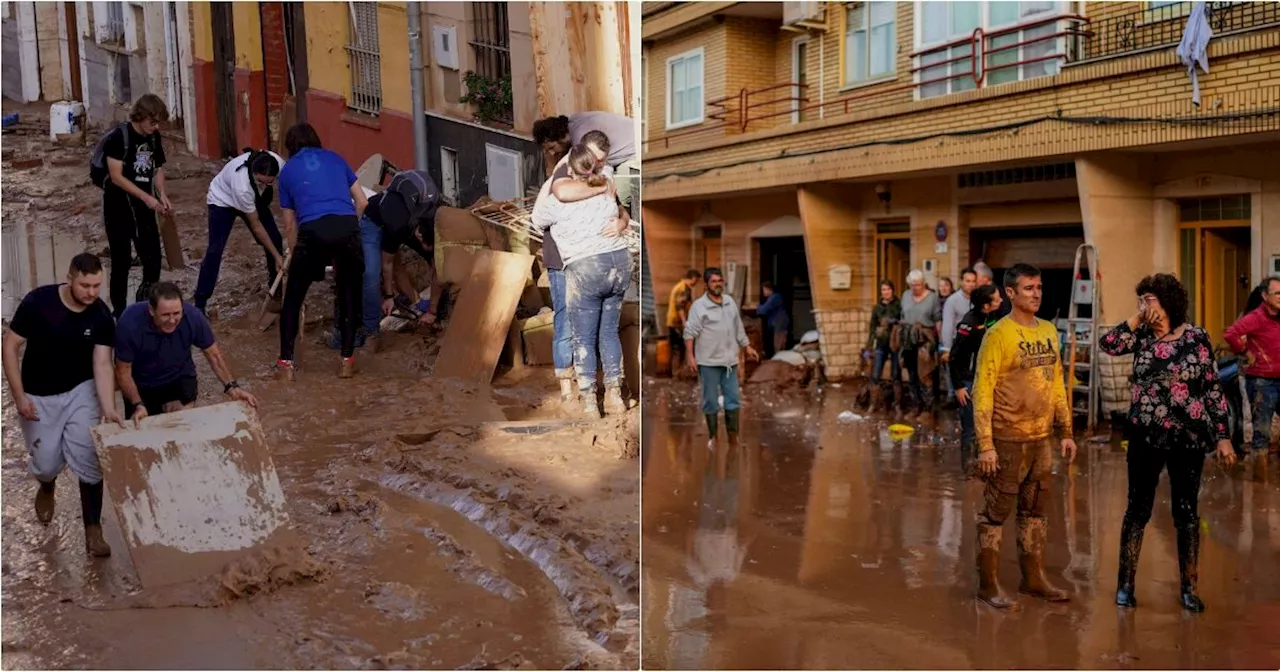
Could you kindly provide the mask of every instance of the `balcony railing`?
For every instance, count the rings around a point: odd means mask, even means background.
[[[1193,2],[1177,2],[1142,9],[1121,15],[1092,21],[1087,33],[1083,35],[1068,61],[1079,62],[1113,57],[1175,45],[1181,41]],[[1215,36],[1273,26],[1280,26],[1280,3],[1268,1],[1247,1],[1243,2],[1206,2],[1209,23]]]

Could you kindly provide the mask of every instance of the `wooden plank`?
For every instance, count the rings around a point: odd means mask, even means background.
[[[202,579],[223,569],[230,562],[255,549],[293,545],[300,541],[291,528],[284,495],[258,415],[243,402],[229,402],[147,417],[138,428],[110,423],[95,426],[91,432],[104,474],[107,495],[117,515],[128,554],[144,589]]]
[[[185,269],[185,263],[179,235],[176,223],[172,214],[159,215],[159,227],[165,251],[166,260],[170,270],[180,270]]]
[[[463,287],[455,304],[436,362],[434,377],[455,378],[483,385],[490,383],[510,330],[519,299],[531,272],[533,256],[481,249],[476,251],[470,275]]]

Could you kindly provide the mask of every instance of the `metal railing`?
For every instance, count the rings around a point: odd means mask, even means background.
[[[1113,57],[1175,45],[1181,41],[1193,2],[1177,2],[1141,9],[1121,15],[1093,20],[1088,32],[1081,35],[1078,45],[1067,61],[1079,62]],[[1280,25],[1280,3],[1265,1],[1248,1],[1244,2],[1206,2],[1209,23],[1215,35],[1244,31]]]
[[[470,42],[475,58],[476,73],[492,81],[509,81],[512,76],[509,17],[507,2],[471,2],[474,31],[473,38]],[[512,125],[514,118],[514,104],[502,107],[501,114],[497,121]]]
[[[375,115],[380,113],[382,99],[380,65],[379,36],[377,16],[377,3],[351,2],[348,6],[350,14],[350,43],[346,46],[350,67],[352,94],[347,106],[359,112]]]
[[[1061,49],[1057,43],[1062,37],[1071,41],[1089,35],[1083,27],[1089,23],[1089,18],[1072,14],[1054,14],[1000,29],[988,31],[981,28],[975,29],[971,35],[912,53],[916,65],[910,70],[917,79],[913,84],[918,89],[934,84],[946,83],[949,89],[952,82],[968,78],[976,88],[983,86],[990,73],[1040,63],[1062,61],[1067,59],[1069,50]],[[1025,47],[1041,44],[1052,40],[1055,44],[1049,53],[1028,58],[1021,58],[1021,50]],[[1052,25],[1052,32],[1027,38],[1018,34]],[[992,55],[1003,55],[1010,51],[1014,53],[1012,61],[994,64],[990,63]],[[1011,35],[1020,36],[1014,43],[995,45],[996,39]],[[955,49],[969,47],[957,56],[950,55]],[[930,71],[944,70],[946,74],[931,76]],[[951,67],[967,61],[967,69]],[[943,56],[942,60],[930,60],[935,55]]]

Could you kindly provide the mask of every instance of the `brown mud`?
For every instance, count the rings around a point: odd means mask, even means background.
[[[351,381],[336,378],[338,355],[321,344],[323,324],[309,326],[297,383],[276,382],[268,374],[279,344],[277,331],[259,332],[255,322],[266,282],[262,253],[244,226],[233,231],[210,308],[216,334],[236,376],[260,401],[259,413],[288,502],[288,513],[307,546],[249,555],[201,583],[145,592],[133,576],[112,510],[103,515],[112,558],[93,561],[85,555],[77,487],[67,471],[59,479],[55,520],[47,528],[36,522],[30,503],[35,491],[8,386],[4,385],[2,457],[3,669],[78,667],[160,669],[203,668],[494,669],[635,667],[638,662],[639,585],[638,408],[621,418],[586,423],[558,405],[558,390],[550,369],[527,369],[501,375],[490,389],[472,389],[430,377],[440,333],[388,334],[378,354],[357,351],[360,372]],[[18,272],[5,271],[5,318],[32,284],[60,280],[73,253],[107,248],[100,222],[100,191],[87,182],[88,147],[61,148],[38,134],[4,136],[3,218],[6,261],[19,260]],[[206,243],[205,189],[220,164],[187,156],[167,137],[169,185],[188,268],[161,274],[191,292]],[[326,282],[314,284],[308,302],[308,319],[319,322],[332,310],[332,295]],[[197,355],[201,404],[221,402],[221,390],[203,358]],[[10,159],[44,157],[43,166],[13,172]]]
[[[1023,605],[1020,614],[1001,614],[975,602],[976,518],[982,504],[982,484],[961,473],[958,426],[952,413],[920,426],[908,440],[891,440],[886,427],[902,418],[877,415],[842,422],[838,416],[853,407],[856,384],[778,395],[766,386],[746,388],[740,445],[709,445],[694,384],[650,379],[646,380],[643,437],[643,666],[647,669],[1032,669],[1275,669],[1280,666],[1280,576],[1280,478],[1275,459],[1251,460],[1226,472],[1215,462],[1207,463],[1200,498],[1202,537],[1199,589],[1208,610],[1198,615],[1184,613],[1178,602],[1178,569],[1167,482],[1161,484],[1137,571],[1137,610],[1121,610],[1114,604],[1120,531],[1127,495],[1125,456],[1117,437],[1080,437],[1080,456],[1072,466],[1056,462],[1049,493],[1046,576],[1072,596],[1068,604],[1053,604],[1016,594],[1019,578],[1014,521],[1006,524],[999,581]]]

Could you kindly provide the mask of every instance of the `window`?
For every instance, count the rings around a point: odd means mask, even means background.
[[[697,124],[703,122],[703,71],[704,51],[701,48],[667,59],[668,90],[667,129]]]
[[[351,95],[348,105],[351,109],[373,115],[379,114],[381,105],[380,57],[377,14],[378,4],[371,2],[347,2],[350,31],[347,48],[351,77]]]
[[[895,69],[896,39],[896,3],[891,1],[853,2],[847,6],[845,17],[846,21],[843,82],[846,86],[892,74]]]
[[[1059,30],[1055,21],[1007,32],[1011,28],[1053,16],[1060,3],[1053,0],[1039,0],[1015,2],[985,1],[946,2],[926,0],[920,2],[919,45],[923,53],[919,58],[920,98],[928,98],[977,88],[976,79],[981,78],[986,86],[1057,74],[1062,50],[1058,40],[1052,36]],[[974,45],[970,39],[979,27],[987,37],[982,44]],[[972,55],[987,50],[985,61],[975,63]],[[948,48],[925,51],[958,40],[967,40]]]
[[[107,19],[105,25],[105,30],[101,40],[102,43],[113,44],[123,46],[125,40],[124,19],[124,2],[113,2],[106,5],[107,11]]]
[[[510,89],[512,73],[510,46],[510,28],[507,2],[472,2],[473,38],[470,43],[475,57],[475,74],[502,88]],[[513,105],[506,105],[496,120],[508,124],[513,123]]]

